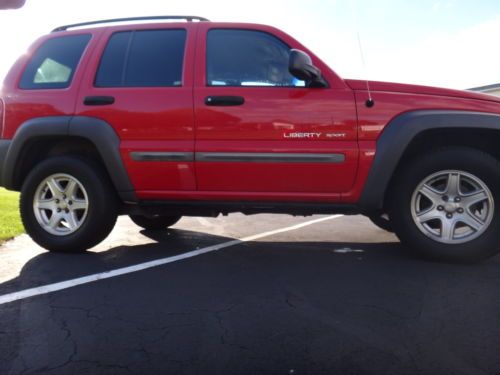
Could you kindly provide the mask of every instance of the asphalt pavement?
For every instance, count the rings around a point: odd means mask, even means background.
[[[296,217],[273,215],[245,216],[237,214],[218,218],[184,218],[169,231],[149,232],[136,227],[128,218],[120,218],[118,226],[104,243],[84,254],[53,254],[43,251],[24,235],[0,247],[0,374],[343,374],[500,374],[500,257],[472,266],[430,262],[421,259],[402,246],[393,235],[375,227],[364,217]]]

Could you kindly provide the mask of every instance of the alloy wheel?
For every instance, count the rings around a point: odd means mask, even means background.
[[[82,225],[86,219],[89,207],[89,201],[87,193],[83,185],[75,178],[67,174],[54,174],[44,179],[39,185],[35,193],[33,204],[33,208],[34,214],[39,225],[48,233],[58,236],[67,236],[77,231]]]
[[[426,177],[417,187],[412,195],[411,206],[412,217],[419,230],[427,236],[439,242],[447,244],[456,244],[468,242],[478,237],[485,232],[491,223],[494,212],[494,201],[492,193],[484,182],[476,176],[462,171],[452,170],[444,170]]]

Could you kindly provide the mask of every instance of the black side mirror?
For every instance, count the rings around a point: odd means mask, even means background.
[[[327,87],[328,85],[322,76],[320,69],[313,65],[311,58],[308,54],[300,50],[292,49],[289,56],[289,72],[296,78],[300,80],[305,81],[307,87]]]

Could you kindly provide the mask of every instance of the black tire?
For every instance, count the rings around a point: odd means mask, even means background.
[[[24,181],[21,192],[20,205],[21,218],[26,231],[37,244],[50,251],[72,253],[81,252],[93,247],[106,238],[114,227],[117,219],[118,205],[119,201],[108,177],[99,164],[73,156],[60,156],[48,159],[38,164],[29,174]],[[88,196],[88,209],[86,217],[82,222],[80,227],[73,233],[62,236],[52,234],[45,230],[35,217],[34,201],[36,192],[39,186],[45,179],[55,174],[65,174],[76,178],[84,187]]]
[[[388,232],[393,233],[394,231],[391,221],[387,218],[381,215],[370,215],[368,217],[373,224],[379,228]]]
[[[139,215],[130,215],[131,220],[137,225],[147,230],[163,230],[177,223],[183,216],[162,216],[158,215],[156,216],[150,217]]]
[[[392,225],[397,235],[404,244],[423,255],[434,260],[465,263],[478,262],[493,256],[500,251],[500,209],[500,162],[490,155],[479,150],[465,147],[450,147],[444,149],[440,149],[415,158],[401,168],[388,197],[389,209]],[[418,226],[412,215],[412,199],[414,192],[422,181],[436,173],[451,170],[464,172],[481,180],[490,192],[497,209],[493,203],[491,222],[478,237],[462,243],[443,243],[425,234]],[[454,231],[451,238],[454,239]]]

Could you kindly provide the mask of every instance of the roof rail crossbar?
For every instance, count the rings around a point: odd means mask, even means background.
[[[185,20],[189,22],[196,21],[210,21],[207,19],[202,17],[194,16],[151,16],[149,17],[140,17],[122,18],[101,20],[81,23],[66,25],[55,28],[52,32],[66,31],[67,29],[71,28],[87,26],[100,24],[121,22],[138,21],[161,20]]]

